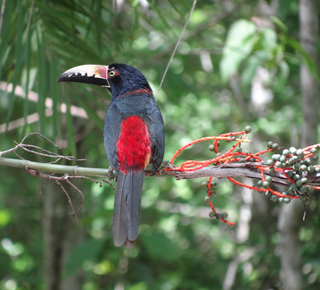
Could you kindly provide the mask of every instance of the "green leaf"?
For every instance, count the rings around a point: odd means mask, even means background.
[[[251,53],[252,49],[258,38],[255,25],[251,22],[243,19],[235,22],[231,27],[229,31],[225,45],[223,51],[222,58],[220,64],[220,71],[222,79],[226,83],[232,75],[237,71],[241,62]]]

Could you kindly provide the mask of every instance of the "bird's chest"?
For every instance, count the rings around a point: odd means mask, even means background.
[[[126,118],[121,122],[120,128],[120,132],[119,137],[117,143],[117,152],[120,166],[120,170],[125,172],[129,170],[134,171],[139,171],[145,168],[148,163],[149,163],[151,154],[151,143],[148,128],[143,119],[138,116],[133,115]]]

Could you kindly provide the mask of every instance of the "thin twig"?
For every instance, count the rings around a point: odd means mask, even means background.
[[[195,8],[197,1],[198,0],[194,0],[194,1],[192,5],[191,9],[188,16],[181,33],[179,38],[173,51],[170,58],[164,73],[155,98],[156,100],[157,101],[159,93],[166,75],[171,63],[179,45],[182,39],[184,33],[186,29],[189,22],[191,16]]]
[[[75,213],[81,210],[83,206],[84,202],[84,196],[80,189],[75,186],[67,177],[65,180],[65,181],[79,193],[81,197],[81,202],[80,206],[77,210],[73,212],[73,213],[75,217]]]
[[[51,179],[47,178],[44,183],[39,193],[39,195],[41,195],[48,182],[48,181]]]
[[[73,207],[73,205],[69,195],[61,183],[58,180],[54,181],[58,184],[67,197],[69,203],[72,209],[72,214],[73,216],[76,220],[78,223],[78,220],[75,214],[76,212]]]

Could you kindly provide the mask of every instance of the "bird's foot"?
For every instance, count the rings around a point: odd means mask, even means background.
[[[167,161],[163,161],[161,165],[160,164],[159,172],[161,175],[163,170],[164,171],[166,169],[171,169],[171,171],[175,171],[174,169],[174,165],[171,165],[170,161],[168,159]]]
[[[117,174],[114,169],[110,166],[108,169],[107,178],[108,176],[109,181],[115,181],[116,183],[117,179]]]

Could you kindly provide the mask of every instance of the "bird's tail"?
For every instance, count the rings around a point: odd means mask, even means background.
[[[138,231],[140,218],[141,195],[144,177],[144,170],[138,172],[134,172],[128,171],[127,173],[119,172],[117,184],[115,194],[115,199],[113,217],[113,229],[112,227],[113,238],[115,246],[120,246],[123,244],[128,248],[132,248],[135,244],[138,235]]]

